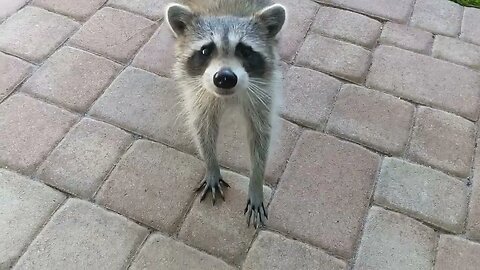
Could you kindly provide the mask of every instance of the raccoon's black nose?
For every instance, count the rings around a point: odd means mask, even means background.
[[[213,80],[216,87],[226,89],[230,89],[234,87],[237,83],[237,77],[234,72],[230,69],[228,68],[224,68],[219,71],[214,75]]]

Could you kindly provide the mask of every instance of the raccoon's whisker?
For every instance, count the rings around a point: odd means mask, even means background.
[[[249,78],[249,81],[256,84],[267,85],[269,84],[269,82],[263,79],[251,78]]]
[[[256,91],[254,90],[256,89],[249,88],[250,91],[247,92],[252,94],[248,96],[251,97],[252,96],[261,103],[265,108],[266,109],[268,110],[268,107],[264,100],[264,99],[259,96],[260,93]],[[254,105],[252,99],[250,97],[251,104],[253,107]]]

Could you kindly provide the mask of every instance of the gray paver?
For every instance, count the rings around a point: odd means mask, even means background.
[[[473,180],[472,178],[473,186],[472,191],[470,196],[470,200],[468,218],[466,228],[466,235],[470,238],[475,240],[480,241],[480,151],[476,150],[475,161],[473,173]],[[477,146],[479,142],[480,143],[477,138]]]
[[[136,13],[141,14],[152,20],[159,20],[163,18],[165,12],[165,8],[168,3],[173,2],[170,0],[109,0],[107,4],[110,6],[127,10]]]
[[[460,31],[461,24],[463,13],[463,7],[453,1],[445,0],[416,0],[414,10],[411,19],[410,24],[417,27],[424,29],[431,32],[449,36],[457,36]]]
[[[391,212],[375,206],[373,206],[369,212],[353,270],[381,270],[392,269],[413,270],[432,269],[437,236],[434,230],[412,219],[397,213]]]
[[[108,0],[84,0],[80,1],[76,0],[33,0],[32,3],[33,5],[44,8],[48,10],[68,16],[83,21],[87,19],[104,4]]]
[[[117,64],[104,58],[76,49],[68,47],[63,47],[49,58],[21,87],[21,91],[27,92],[39,97],[43,98],[72,110],[78,111],[84,113],[99,96],[111,82],[118,73],[121,67]]]
[[[49,55],[69,37],[80,25],[69,18],[35,7],[29,7],[24,8],[17,13],[11,16],[7,21],[0,25],[0,49],[6,52],[23,58],[33,62],[39,63]]]
[[[66,197],[60,193],[50,188],[45,185],[4,169],[0,169],[0,269],[9,269],[15,261],[19,258],[23,251],[55,210]]]
[[[460,38],[466,41],[474,43],[478,45],[480,45],[480,29],[478,26],[480,23],[480,9],[476,8],[466,7],[464,11],[464,14],[462,23],[462,27],[461,31]]]
[[[22,60],[12,56],[6,54],[0,53],[0,101],[10,94],[19,83],[34,70],[34,66]]]
[[[101,184],[106,176],[120,156],[133,141],[133,137],[127,133],[110,125],[90,119],[83,119],[80,123],[69,132],[58,146],[50,155],[39,169],[38,176],[43,181],[60,189],[81,197],[90,199]]]
[[[184,269],[195,270],[233,270],[234,268],[217,258],[213,257],[177,241],[157,233],[151,235],[144,245],[129,269],[135,270],[140,269],[146,270],[151,269],[186,270]]]
[[[270,218],[269,223],[272,228],[289,234],[298,239],[302,239],[347,258],[352,255],[355,241],[359,234],[363,218],[366,214],[370,196],[379,163],[379,156],[351,143],[342,141],[330,136],[311,131],[305,131],[299,140],[280,182],[270,207]],[[348,170],[348,177],[343,174]]]
[[[17,94],[10,97],[0,105],[0,147],[0,166],[28,173],[32,173],[35,168],[44,160],[49,153],[64,136],[77,119],[76,116],[64,110],[42,102],[21,94]]]
[[[375,191],[375,201],[376,203],[404,213],[442,228],[457,233],[461,233],[463,229],[466,216],[468,200],[468,190],[466,184],[456,179],[435,170],[394,158],[385,158],[382,167]]]
[[[429,54],[431,50],[433,43],[433,34],[423,30],[417,28],[390,22],[387,22],[384,26],[381,35],[379,39],[379,44],[391,45],[408,50],[424,54]]]
[[[274,233],[266,231],[261,231],[250,249],[246,259],[241,270],[289,270],[293,269],[304,270],[339,270],[346,269],[346,263],[327,254],[320,250],[297,241],[291,240]]]
[[[433,48],[432,55],[435,57],[470,67],[474,69],[480,69],[480,46],[464,42],[458,39],[442,36],[436,36]]]
[[[390,154],[400,154],[405,148],[410,132],[410,127],[413,121],[414,106],[407,102],[403,101],[398,98],[382,93],[378,91],[352,85],[344,85],[337,98],[327,126],[328,131],[349,139]]]
[[[423,104],[436,107],[459,114],[472,120],[478,119],[478,112],[480,92],[480,75],[472,70],[447,62],[422,55],[410,52],[397,48],[382,45],[375,50],[373,61],[367,80],[367,86],[376,89],[382,90],[407,99]]]
[[[141,140],[136,142],[122,158],[96,196],[96,201],[110,209],[165,232],[172,233],[175,229],[178,221],[184,214],[193,196],[193,191],[203,178],[204,171],[203,164],[200,160],[157,143]]]
[[[255,234],[255,230],[253,226],[247,227],[246,222],[246,217],[242,214],[247,201],[248,187],[248,178],[239,175],[228,171],[221,171],[223,178],[231,187],[224,190],[226,200],[217,199],[217,203],[213,206],[210,197],[201,203],[198,196],[195,201],[183,224],[179,234],[179,238],[189,245],[205,250],[211,254],[218,256],[229,262],[239,264],[243,254],[246,252]],[[271,192],[270,188],[264,186],[264,202],[270,201]],[[267,221],[267,226],[271,222]]]
[[[2,4],[2,8],[0,11],[0,22],[2,21],[9,16],[14,13],[19,9],[25,5],[28,1],[29,0],[4,0],[0,3]]]
[[[438,252],[436,257],[435,266],[434,270],[449,270],[453,269],[472,270],[478,269],[480,262],[480,244],[469,241],[462,238],[450,235],[441,235],[438,246]]]
[[[138,50],[149,38],[156,28],[156,23],[138,15],[124,11],[106,7],[95,13],[69,41],[68,44],[89,50],[106,56],[123,63],[127,63],[134,55]]]
[[[129,259],[147,235],[148,230],[117,214],[105,210],[88,202],[77,199],[69,199],[62,208],[57,211],[20,259],[14,269],[111,269],[121,269],[125,267]]]

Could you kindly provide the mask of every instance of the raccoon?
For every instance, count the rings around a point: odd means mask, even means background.
[[[181,98],[188,124],[199,152],[206,164],[206,175],[196,192],[201,192],[201,202],[211,192],[213,205],[218,194],[225,201],[223,189],[230,186],[222,178],[216,155],[216,144],[221,116],[225,113],[232,113],[232,108],[239,107],[245,121],[250,152],[251,168],[248,196],[245,211],[248,227],[252,223],[256,228],[260,225],[264,225],[269,216],[265,207],[263,189],[265,169],[271,142],[272,130],[278,125],[277,110],[281,89],[281,75],[277,50],[278,36],[286,20],[286,10],[284,6],[264,0],[187,0],[180,3],[172,3],[167,6],[165,18],[176,40],[175,50],[176,62],[173,69],[173,76],[181,91]]]

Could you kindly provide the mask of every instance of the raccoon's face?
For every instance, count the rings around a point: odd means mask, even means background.
[[[183,78],[190,81],[193,87],[200,87],[218,96],[229,96],[244,91],[259,84],[264,84],[271,76],[276,64],[276,57],[274,49],[277,34],[283,26],[285,19],[285,9],[280,5],[273,5],[264,9],[250,17],[242,17],[224,16],[220,17],[195,15],[188,7],[176,4],[168,6],[166,19],[177,39],[177,66]]]

